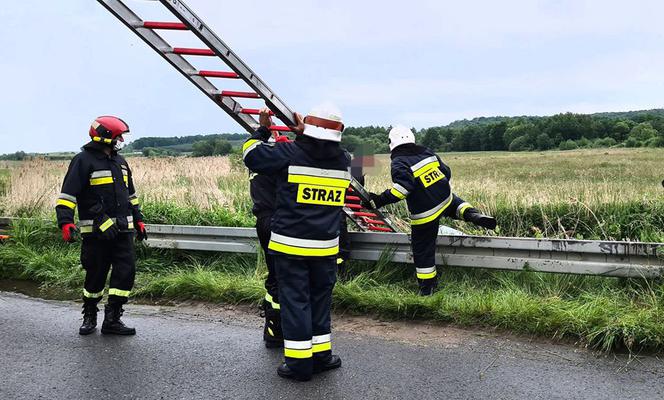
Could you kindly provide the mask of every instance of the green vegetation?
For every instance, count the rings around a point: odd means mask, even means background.
[[[427,319],[467,326],[480,326],[559,339],[571,339],[601,350],[648,350],[661,351],[664,347],[664,282],[635,279],[602,278],[525,272],[517,273],[493,271],[444,268],[441,274],[441,291],[431,298],[421,298],[415,295],[415,282],[412,267],[380,261],[376,263],[356,262],[341,272],[334,296],[334,308],[355,313],[366,313],[394,319]],[[244,303],[257,303],[263,296],[262,280],[266,270],[261,257],[167,251],[138,246],[138,271],[135,296],[150,299],[193,299],[217,302]],[[27,279],[39,282],[46,287],[69,293],[71,298],[78,298],[83,280],[83,272],[79,265],[79,246],[61,243],[54,225],[22,222],[16,226],[11,240],[0,247],[0,278]]]

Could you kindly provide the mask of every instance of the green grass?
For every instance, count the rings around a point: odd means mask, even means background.
[[[444,268],[441,273],[441,290],[432,298],[422,298],[415,295],[416,287],[412,266],[388,263],[384,259],[376,263],[356,262],[340,273],[334,296],[335,309],[395,319],[424,319],[456,324],[462,326],[478,326],[552,338],[576,340],[592,348],[607,351],[627,349],[631,351],[646,350],[663,351],[664,345],[664,282],[651,280],[607,278],[522,272],[507,272],[471,269]],[[191,299],[229,303],[257,303],[262,298],[265,267],[260,257],[188,252],[153,249],[139,246],[135,296],[150,299]],[[60,244],[57,231],[52,225],[22,222],[15,228],[13,239],[0,247],[0,278],[32,280],[78,297],[83,280],[83,272],[79,265],[79,246]]]

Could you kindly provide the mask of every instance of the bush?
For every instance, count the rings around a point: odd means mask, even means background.
[[[629,137],[625,142],[625,147],[631,148],[642,147],[642,143],[633,137]]]
[[[554,146],[553,141],[547,134],[543,133],[538,136],[536,142],[538,151],[539,150],[548,150],[552,148]]]
[[[599,139],[596,139],[594,143],[596,147],[611,147],[617,145],[617,141],[613,138],[609,137],[605,138]]]
[[[530,140],[528,136],[525,135],[523,136],[518,137],[511,142],[509,146],[509,151],[529,151],[533,150],[533,145]]]
[[[572,140],[566,140],[568,141],[561,142],[559,146],[559,149],[564,151],[569,150],[573,150],[578,148],[578,146],[576,142]]]

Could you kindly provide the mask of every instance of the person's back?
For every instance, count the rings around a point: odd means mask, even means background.
[[[267,143],[270,123],[268,109],[261,112],[261,126],[243,146],[243,159],[248,168],[256,173],[276,176],[277,182],[276,208],[271,223],[269,250],[273,256],[278,278],[285,361],[278,369],[279,376],[299,380],[309,380],[313,373],[340,367],[341,359],[331,354],[331,336],[330,311],[332,290],[336,281],[336,258],[339,251],[339,234],[345,195],[351,179],[349,171],[350,160],[339,146],[343,125],[339,117],[325,111],[313,112],[303,120],[296,114],[298,126],[295,130],[301,133],[294,142],[271,145]]]

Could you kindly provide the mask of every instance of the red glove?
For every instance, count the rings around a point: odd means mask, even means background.
[[[75,235],[78,233],[78,229],[75,224],[71,223],[67,223],[67,224],[62,225],[61,229],[62,231],[62,237],[64,241],[70,243],[75,241]]]
[[[280,135],[275,138],[275,142],[279,143],[284,142],[288,143],[293,141],[287,137],[289,136],[284,135]]]
[[[144,222],[143,221],[139,221],[135,223],[137,234],[136,239],[139,241],[146,240],[148,237]]]

